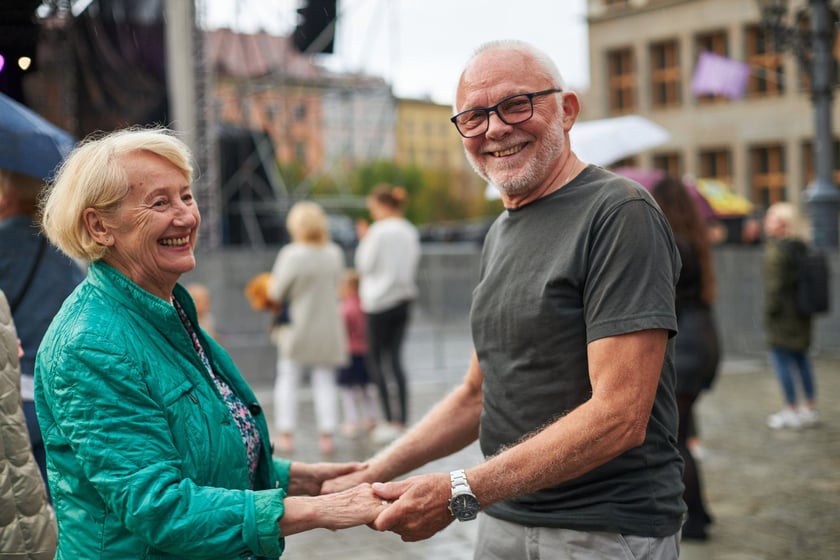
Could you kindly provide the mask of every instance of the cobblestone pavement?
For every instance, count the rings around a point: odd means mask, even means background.
[[[822,423],[818,427],[796,431],[773,431],[766,427],[766,417],[781,406],[780,390],[765,359],[726,359],[715,387],[699,402],[698,421],[703,442],[702,469],[709,508],[715,520],[707,543],[683,542],[681,558],[688,560],[828,560],[840,558],[840,359],[817,359],[815,363]],[[285,560],[353,558],[377,560],[386,558],[452,560],[471,559],[476,525],[456,523],[424,542],[404,543],[395,535],[378,533],[365,527],[337,532],[317,530],[287,538]],[[466,363],[470,337],[462,332],[429,335],[415,329],[407,344],[406,357],[413,382],[411,386],[412,415],[416,420],[460,379]],[[314,436],[311,401],[304,390],[300,413],[300,425],[293,460],[322,461]],[[333,461],[364,460],[377,450],[367,439],[349,439],[337,436]],[[482,460],[476,444],[457,454],[426,466],[422,471],[447,472]],[[270,416],[270,387],[257,387]],[[447,345],[424,346],[429,336],[440,337]]]

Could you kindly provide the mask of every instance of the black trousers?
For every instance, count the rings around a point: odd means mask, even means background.
[[[368,356],[368,371],[378,390],[383,415],[386,421],[407,424],[408,415],[407,404],[408,400],[406,375],[402,363],[401,351],[409,318],[410,301],[405,301],[385,311],[367,314]],[[396,402],[393,402],[390,389],[392,382],[396,387]]]

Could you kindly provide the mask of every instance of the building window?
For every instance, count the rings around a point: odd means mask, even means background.
[[[749,96],[761,96],[782,95],[784,91],[784,78],[783,53],[775,50],[775,45],[772,35],[767,34],[758,26],[753,25],[746,28],[746,61],[752,67],[747,90]]]
[[[811,141],[806,141],[802,143],[802,156],[803,168],[802,185],[803,189],[816,179],[817,170],[814,156],[813,145]],[[833,143],[833,162],[834,172],[832,173],[834,185],[840,185],[840,141],[836,140]]]
[[[750,182],[752,186],[752,201],[765,208],[774,203],[786,200],[786,179],[784,159],[784,148],[780,143],[771,145],[759,146],[750,148]]]
[[[653,168],[662,170],[669,176],[679,178],[683,175],[682,159],[679,153],[675,152],[669,152],[667,153],[659,153],[653,155]]]
[[[709,178],[716,179],[731,186],[733,177],[732,172],[732,155],[730,150],[725,148],[714,148],[699,151],[699,176],[702,178]]]
[[[726,31],[719,30],[698,34],[695,38],[695,65],[701,53],[708,52],[727,57],[729,56],[728,39]],[[705,94],[697,96],[698,103],[707,103],[726,100],[726,96]]]
[[[636,73],[634,56],[631,47],[608,52],[607,56],[609,103],[609,110],[611,114],[621,114],[636,111]]]
[[[293,110],[293,117],[296,122],[300,122],[305,120],[307,111],[306,110],[306,105],[302,102],[297,104],[296,104]]]
[[[679,61],[679,47],[676,39],[663,42],[655,43],[650,46],[652,106],[657,108],[679,107],[681,99],[681,77]]]

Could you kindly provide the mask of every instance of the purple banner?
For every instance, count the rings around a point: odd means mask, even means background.
[[[703,52],[699,55],[692,82],[692,92],[696,95],[723,95],[732,99],[739,99],[745,95],[750,69],[748,64],[709,52]]]

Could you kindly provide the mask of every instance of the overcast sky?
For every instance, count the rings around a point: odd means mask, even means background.
[[[336,71],[360,71],[385,78],[399,97],[429,98],[442,103],[451,103],[460,69],[475,47],[490,39],[520,39],[528,41],[548,53],[555,61],[571,87],[581,89],[588,87],[588,53],[585,18],[586,0],[338,0],[338,22],[334,55],[319,55],[324,65]],[[297,0],[203,0],[205,25],[210,28],[229,27],[245,32],[261,30],[287,35],[294,27],[297,17],[296,8],[302,3]]]

